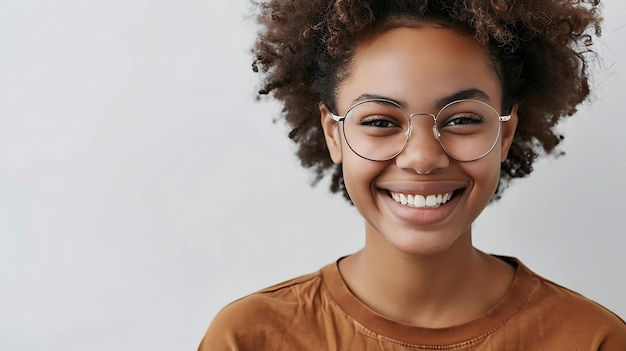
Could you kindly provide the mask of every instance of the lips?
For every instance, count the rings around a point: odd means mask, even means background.
[[[440,194],[423,195],[419,194],[408,194],[389,191],[391,198],[395,201],[399,203],[410,207],[421,208],[437,208],[446,203],[452,198],[454,192],[451,192]]]

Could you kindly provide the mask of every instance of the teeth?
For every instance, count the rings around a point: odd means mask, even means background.
[[[421,195],[416,195],[390,192],[392,199],[397,202],[411,207],[422,208],[436,208],[446,203],[450,200],[452,196],[452,192],[446,193],[445,194],[429,195],[425,196]]]

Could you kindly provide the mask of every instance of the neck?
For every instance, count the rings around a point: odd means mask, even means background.
[[[513,278],[513,269],[507,264],[474,248],[471,243],[471,234],[469,230],[449,248],[443,252],[432,254],[419,254],[402,252],[391,245],[381,234],[369,231],[364,249],[340,262],[340,270],[350,290],[364,303],[373,310],[389,319],[405,324],[433,328],[449,327],[467,322],[484,314],[502,299],[508,290]]]

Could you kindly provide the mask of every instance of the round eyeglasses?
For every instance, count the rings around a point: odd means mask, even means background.
[[[349,108],[344,116],[338,116],[331,112],[331,118],[343,124],[343,133],[347,144],[355,154],[365,159],[375,161],[387,161],[397,156],[405,149],[412,132],[412,119],[417,116],[428,116],[433,118],[433,135],[448,156],[458,161],[466,162],[478,160],[491,152],[497,143],[501,129],[501,123],[510,120],[510,115],[501,116],[495,109],[485,102],[474,100],[459,100],[446,104],[437,114],[423,113],[408,114],[397,102],[385,99],[368,99],[356,103]]]

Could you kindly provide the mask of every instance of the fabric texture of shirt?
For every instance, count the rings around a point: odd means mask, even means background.
[[[286,350],[395,350],[480,350],[484,351],[517,350],[540,351],[585,350],[626,351],[626,325],[622,319],[601,306],[574,292],[536,275],[516,259],[500,257],[516,267],[515,278],[505,298],[485,315],[468,323],[447,328],[433,329],[404,325],[385,318],[368,308],[351,293],[340,274],[337,263],[326,266],[317,272],[299,277],[265,289],[231,303],[218,313],[200,344],[199,351],[235,350],[239,351]]]

